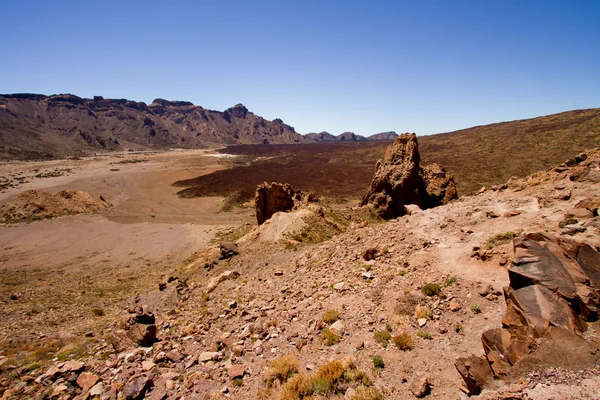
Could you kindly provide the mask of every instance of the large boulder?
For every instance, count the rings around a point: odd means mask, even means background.
[[[584,243],[569,239],[560,238],[543,233],[531,233],[513,240],[512,253],[512,262],[509,272],[510,286],[504,289],[507,309],[502,321],[502,327],[484,332],[482,336],[485,357],[477,361],[472,358],[458,360],[456,366],[472,393],[482,384],[481,374],[474,376],[464,366],[487,363],[493,375],[498,377],[515,375],[515,370],[521,375],[537,368],[559,367],[573,369],[592,367],[599,361],[596,350],[600,349],[600,343],[593,339],[594,335],[583,335],[588,330],[599,331],[598,323],[600,300],[600,254],[592,247]]]
[[[436,164],[421,168],[417,138],[414,133],[405,133],[397,137],[391,146],[387,148],[383,160],[378,161],[375,173],[369,189],[361,202],[362,206],[371,204],[379,215],[385,219],[391,219],[405,214],[405,205],[414,204],[423,209],[445,204],[458,197],[453,178],[446,172],[444,168]]]
[[[420,168],[419,174],[423,183],[424,189],[421,196],[422,206],[425,209],[430,208],[449,203],[451,200],[459,198],[453,176],[446,172],[445,168],[438,164],[430,164]]]

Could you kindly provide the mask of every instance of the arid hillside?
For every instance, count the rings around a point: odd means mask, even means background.
[[[63,158],[69,156],[82,156],[91,152],[123,150],[127,148],[141,149],[200,148],[226,144],[292,143],[309,141],[279,119],[269,121],[248,111],[243,105],[239,104],[222,112],[205,109],[188,102],[156,99],[150,104],[122,99],[105,99],[99,96],[87,99],[68,94],[48,96],[33,94],[16,94],[12,95],[0,95],[0,158],[13,159]]]
[[[535,118],[480,126],[452,132],[420,137],[419,146],[423,161],[427,163],[435,162],[445,166],[455,177],[460,195],[472,193],[482,187],[505,182],[512,176],[523,176],[559,163],[589,148],[597,147],[600,143],[600,108],[577,110]]]

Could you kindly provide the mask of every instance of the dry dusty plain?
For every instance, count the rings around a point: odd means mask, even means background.
[[[207,154],[206,150],[109,154],[75,160],[63,160],[36,162],[7,162],[0,164],[0,175],[5,184],[0,194],[0,205],[5,204],[24,190],[44,190],[52,193],[67,189],[84,191],[96,196],[101,196],[113,206],[97,214],[81,214],[16,225],[0,225],[0,356],[19,358],[17,353],[37,349],[42,353],[106,324],[124,299],[134,294],[156,289],[158,283],[179,268],[184,268],[188,256],[231,228],[254,222],[252,208],[236,209],[227,213],[221,212],[222,197],[182,198],[175,194],[181,189],[171,185],[175,181],[192,178],[224,168],[221,155]]]

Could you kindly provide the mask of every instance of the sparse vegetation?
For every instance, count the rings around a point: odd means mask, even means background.
[[[453,285],[457,280],[457,277],[455,276],[453,276],[445,280],[444,287],[449,287]]]
[[[433,313],[430,309],[425,306],[417,305],[415,309],[415,316],[417,319],[424,318],[429,319],[433,319],[434,314]]]
[[[456,322],[453,327],[455,332],[458,333],[460,333],[463,329],[462,323],[461,325],[460,322]]]
[[[340,316],[340,312],[336,309],[331,309],[324,313],[322,317],[323,322],[327,324],[331,324],[339,320]]]
[[[343,396],[349,386],[356,386],[356,394],[360,396],[351,398],[358,400],[380,400],[383,398],[378,390],[372,387],[372,383],[364,372],[357,369],[352,360],[343,363],[337,360],[333,360],[322,365],[317,372],[312,374],[302,373],[294,375],[283,384],[279,399],[282,400],[296,400],[312,398],[315,394],[321,398],[335,398]]]
[[[402,332],[392,338],[393,343],[394,343],[399,350],[403,350],[404,351],[412,349],[413,345],[413,339],[411,335],[407,332]]]
[[[374,332],[374,338],[376,342],[380,343],[383,347],[387,347],[388,344],[391,338],[391,332],[386,329],[384,330],[379,330]]]
[[[517,236],[518,235],[514,232],[512,231],[509,231],[505,232],[499,233],[489,238],[486,243],[484,247],[486,249],[491,249],[496,246],[506,244],[510,242],[513,238]]]
[[[298,362],[294,356],[290,354],[277,358],[270,362],[270,366],[264,373],[264,379],[268,386],[270,386],[276,381],[282,383],[289,379],[293,375],[297,373],[299,369]]]
[[[435,283],[429,283],[425,285],[421,289],[424,295],[431,297],[437,295],[438,295],[441,289],[440,285]]]
[[[385,364],[383,358],[379,355],[375,355],[372,359],[374,367],[379,369],[383,369],[385,366]]]
[[[474,314],[478,314],[482,312],[481,308],[476,304],[472,304],[471,306],[470,304],[470,309]]]
[[[417,332],[417,336],[421,338],[426,340],[430,340],[432,339],[432,335],[428,331],[420,330]]]
[[[339,334],[335,331],[331,329],[327,328],[326,328],[321,331],[321,334],[326,345],[331,346],[336,344],[340,342],[340,338]]]

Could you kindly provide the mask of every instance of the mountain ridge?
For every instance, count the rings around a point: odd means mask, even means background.
[[[210,110],[186,101],[171,101],[158,98],[150,104],[123,99],[106,99],[101,96],[83,98],[70,94],[46,95],[22,93],[16,94],[0,95],[0,157],[20,159],[85,155],[90,152],[123,150],[127,149],[200,148],[226,144],[300,143],[309,141],[279,118],[269,121],[254,114],[240,103],[223,111]]]

